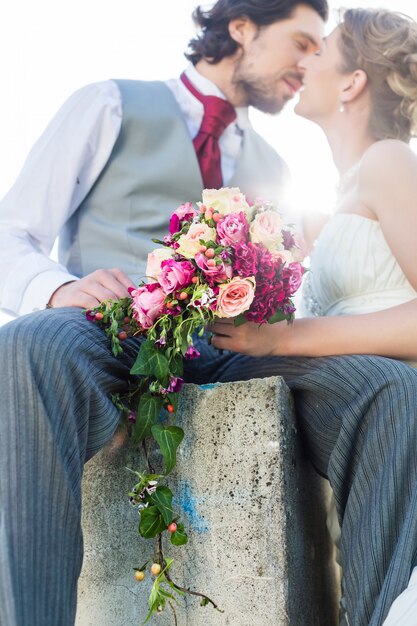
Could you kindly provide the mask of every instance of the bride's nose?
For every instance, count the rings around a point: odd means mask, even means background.
[[[297,63],[297,68],[300,74],[304,75],[307,65],[307,60],[308,58],[309,57],[305,56]]]

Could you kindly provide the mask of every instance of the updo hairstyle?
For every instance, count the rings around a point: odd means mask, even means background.
[[[346,74],[361,69],[367,73],[372,106],[369,128],[376,140],[387,139],[399,139],[408,143],[412,136],[417,136],[417,23],[403,14],[385,10],[349,9],[342,13],[342,21],[339,26],[340,36],[339,45],[343,60],[341,71]]]

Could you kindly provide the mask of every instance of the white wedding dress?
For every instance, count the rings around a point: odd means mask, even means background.
[[[417,297],[417,293],[408,281],[392,253],[385,239],[379,222],[356,214],[346,213],[337,213],[324,226],[317,240],[310,258],[311,264],[303,287],[302,316],[325,316],[359,314],[375,312],[407,302]]]
[[[357,214],[345,213],[336,213],[323,228],[316,242],[310,258],[310,269],[306,274],[303,286],[300,311],[302,317],[363,314],[375,312],[410,301],[417,298],[417,293],[407,279],[387,244],[379,222]],[[393,604],[383,626],[415,626],[417,622],[417,568],[414,568],[408,587]],[[337,545],[340,533],[334,506],[328,515],[328,525],[333,539]],[[349,624],[345,615],[341,623]],[[407,362],[416,368],[417,363]]]

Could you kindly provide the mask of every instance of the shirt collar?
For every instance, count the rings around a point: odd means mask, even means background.
[[[192,63],[190,63],[185,70],[185,73],[194,86],[205,95],[211,95],[226,99],[222,91],[210,80],[200,74]],[[250,125],[247,107],[235,107],[237,117],[236,118],[236,123],[239,128],[243,130],[251,126]]]

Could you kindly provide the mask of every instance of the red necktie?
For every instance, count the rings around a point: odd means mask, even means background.
[[[228,125],[236,119],[236,112],[234,108],[227,100],[214,96],[208,96],[204,95],[194,87],[185,74],[184,72],[181,76],[181,80],[188,89],[204,106],[204,116],[199,130],[193,142],[200,167],[202,177],[205,188],[213,188],[217,189],[222,187],[223,183],[221,168],[221,155],[218,140]]]

